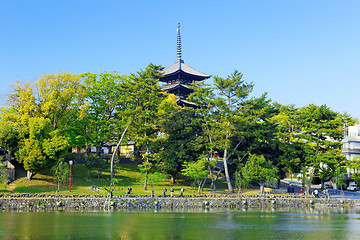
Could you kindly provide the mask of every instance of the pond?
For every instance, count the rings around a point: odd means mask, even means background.
[[[0,212],[0,239],[134,239],[360,239],[360,213],[353,211],[318,211],[310,209],[302,209],[286,211],[260,211],[256,210],[246,211],[216,211],[205,209],[192,212],[121,211],[105,212]]]

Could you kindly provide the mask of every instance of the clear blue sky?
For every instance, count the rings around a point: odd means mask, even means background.
[[[245,80],[255,84],[254,97],[268,91],[268,98],[285,105],[290,104],[300,107],[313,103],[318,105],[325,104],[332,109],[341,113],[347,112],[354,117],[360,118],[359,104],[360,28],[360,0],[286,0],[206,1],[166,1],[76,0],[18,1],[0,1],[0,90],[2,103],[6,98],[6,94],[10,91],[9,84],[18,79],[22,81],[34,81],[42,74],[51,74],[61,71],[77,74],[85,72],[118,71],[125,74],[129,74],[145,68],[150,62],[165,66],[172,64],[176,58],[176,33],[177,23],[181,22],[182,46],[183,58],[187,64],[205,73],[225,77],[235,69],[243,72]]]

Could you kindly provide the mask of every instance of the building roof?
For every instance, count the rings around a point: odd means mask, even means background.
[[[164,69],[163,74],[164,77],[168,75],[171,75],[176,73],[180,71],[184,72],[188,74],[200,77],[206,78],[210,78],[212,76],[199,71],[193,68],[186,64],[185,64],[183,60],[176,60],[175,63]]]
[[[344,143],[349,142],[360,142],[360,137],[356,137],[347,136],[340,142]]]
[[[162,89],[167,91],[170,90],[175,89],[179,87],[186,88],[184,89],[193,90],[190,87],[184,84],[182,84],[179,82],[174,82],[176,83],[167,84],[162,86]]]
[[[193,107],[197,107],[197,106],[196,104],[180,98],[178,97],[177,96],[176,101],[178,105],[183,105]]]

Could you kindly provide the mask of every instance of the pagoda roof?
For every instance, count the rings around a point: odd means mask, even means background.
[[[196,109],[197,105],[196,104],[188,101],[184,99],[177,97],[176,99],[176,103],[179,105],[183,105],[189,107],[195,107]]]
[[[188,86],[186,85],[181,83],[178,81],[179,82],[170,83],[172,84],[167,84],[162,86],[162,89],[167,91],[170,90],[175,89],[181,87],[179,88],[184,88],[189,90],[193,90]]]
[[[183,60],[176,60],[175,63],[164,69],[163,74],[164,77],[177,73],[180,71],[181,71],[188,74],[204,78],[204,79],[209,78],[212,76],[199,71],[193,68],[186,64],[185,64]]]

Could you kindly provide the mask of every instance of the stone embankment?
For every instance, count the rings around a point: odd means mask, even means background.
[[[274,195],[260,196],[214,195],[190,195],[182,197],[177,196],[173,197],[165,197],[159,196],[151,198],[150,196],[140,196],[114,195],[111,199],[103,196],[85,195],[45,195],[25,194],[7,195],[0,195],[0,211],[10,211],[14,210],[29,211],[34,211],[41,210],[45,211],[60,210],[76,210],[80,211],[130,209],[156,209],[160,208],[167,209],[185,209],[208,208],[240,209],[247,208],[267,208],[290,207],[296,208],[317,206],[340,207],[348,207],[352,208],[360,206],[360,200],[340,199],[306,198],[302,198],[294,196],[278,196]]]

